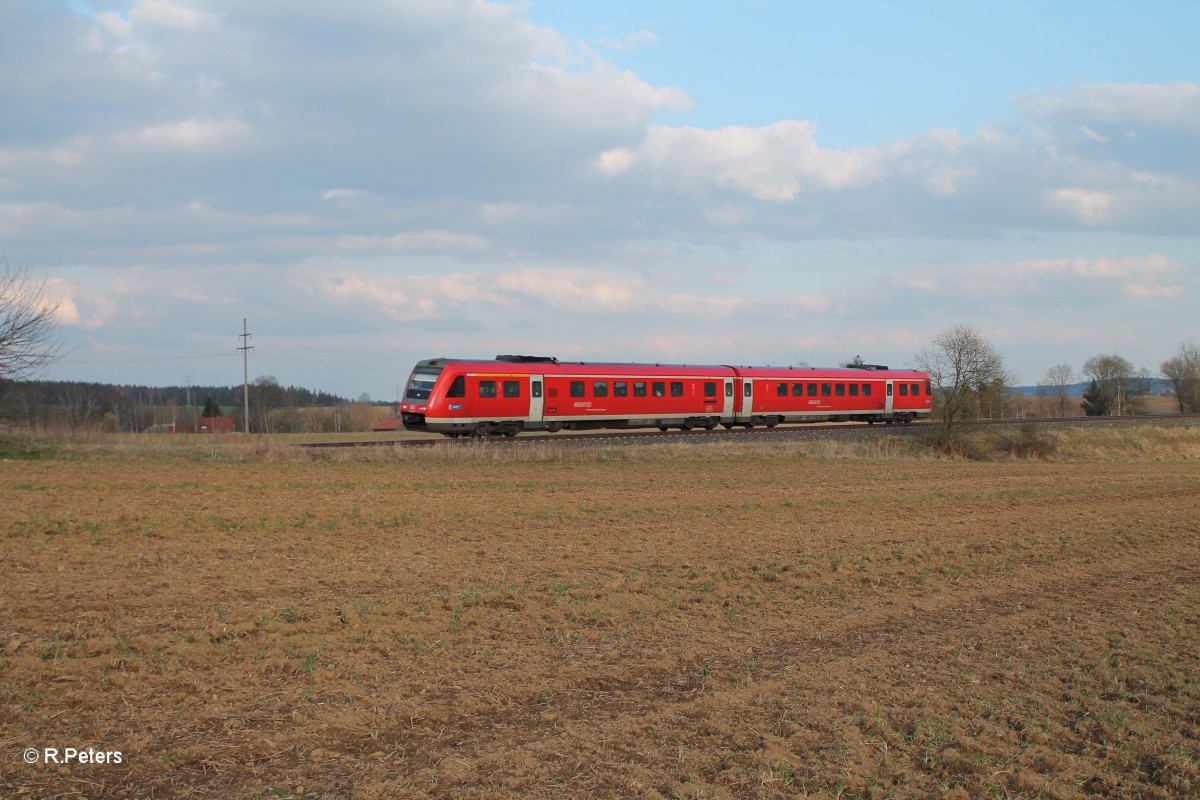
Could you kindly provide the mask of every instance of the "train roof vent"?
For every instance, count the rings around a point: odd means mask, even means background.
[[[846,368],[857,369],[872,371],[885,371],[889,370],[889,367],[885,365],[869,364],[847,364]]]
[[[494,360],[515,363],[558,363],[558,359],[555,357],[520,355],[513,355],[497,355]]]

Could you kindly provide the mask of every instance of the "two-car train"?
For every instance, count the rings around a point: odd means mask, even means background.
[[[502,355],[490,360],[429,359],[418,362],[411,374],[400,409],[405,429],[457,436],[515,435],[519,432],[616,428],[705,429],[833,421],[906,422],[929,417],[933,392],[927,374],[872,365],[837,369],[562,362],[550,357]]]

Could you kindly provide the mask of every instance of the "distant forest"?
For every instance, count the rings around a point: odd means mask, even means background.
[[[10,426],[44,429],[130,431],[165,430],[195,422],[210,399],[224,415],[235,418],[239,431],[243,424],[243,386],[170,386],[164,387],[42,380],[0,383],[0,421]],[[283,386],[270,376],[257,378],[250,386],[250,427],[253,432],[281,432],[353,430],[377,416],[374,409],[351,413],[354,408],[388,405],[362,397],[353,401],[330,393],[293,386]]]

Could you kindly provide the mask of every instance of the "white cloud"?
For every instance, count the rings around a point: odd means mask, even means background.
[[[607,37],[600,40],[600,46],[621,52],[630,52],[657,44],[659,39],[656,33],[646,29],[641,29],[619,38]]]
[[[761,200],[780,202],[793,200],[801,191],[839,189],[862,185],[877,177],[881,159],[877,149],[868,148],[846,151],[819,148],[814,138],[815,126],[811,122],[785,121],[759,128],[734,126],[712,131],[687,127],[650,126],[643,142],[636,149],[618,148],[600,154],[596,165],[604,172],[615,175],[640,167],[646,171],[653,182],[703,190],[709,187],[731,190]]]
[[[1185,81],[1161,84],[1141,83],[1105,83],[1080,86],[1064,96],[1053,96],[1026,94],[1015,99],[1026,111],[1038,117],[1059,120],[1075,120],[1088,125],[1102,124],[1135,128],[1149,128],[1200,132],[1200,85]],[[1085,130],[1086,135],[1096,132]]]
[[[199,119],[193,118],[149,126],[124,135],[118,136],[117,140],[139,146],[164,149],[197,152],[228,149],[250,142],[253,132],[251,126],[237,119]]]
[[[1076,188],[1053,189],[1049,196],[1050,202],[1068,215],[1087,225],[1097,225],[1106,221],[1111,215],[1113,207],[1113,196],[1108,193]]]
[[[941,296],[947,305],[969,305],[973,307],[1033,306],[1042,307],[1075,299],[1092,303],[1111,303],[1124,297],[1139,300],[1179,296],[1183,289],[1180,280],[1184,272],[1182,264],[1161,254],[1149,254],[1142,256],[1111,258],[1066,258],[995,262],[934,269],[928,268],[892,273],[888,284],[898,290],[909,290],[928,297]]]
[[[406,232],[390,236],[344,236],[339,239],[341,249],[365,253],[420,251],[427,252],[462,251],[480,250],[487,245],[487,240],[480,236],[440,230]]]
[[[188,3],[170,2],[170,0],[134,0],[129,12],[130,22],[136,26],[145,26],[153,28],[165,28],[184,31],[194,31],[213,26],[217,22],[214,14],[198,9]]]

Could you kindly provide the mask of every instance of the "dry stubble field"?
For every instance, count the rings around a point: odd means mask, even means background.
[[[815,457],[793,447],[677,445],[610,451],[537,449],[517,456],[412,454],[333,456],[264,448],[260,455],[100,453],[0,462],[0,792],[2,796],[305,798],[498,797],[1195,797],[1200,782],[1200,436],[1182,435],[1185,454],[1116,460],[967,462],[904,456]],[[121,751],[122,764],[25,764],[28,746]]]

